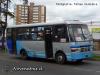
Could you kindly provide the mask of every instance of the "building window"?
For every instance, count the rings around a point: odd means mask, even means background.
[[[29,11],[25,10],[25,14],[29,13],[27,12]]]
[[[40,13],[33,13],[33,15],[38,15]]]
[[[38,7],[33,7],[33,10],[38,10],[40,8]]]

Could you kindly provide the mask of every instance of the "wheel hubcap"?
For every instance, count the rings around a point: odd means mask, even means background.
[[[62,61],[63,57],[64,56],[58,56],[58,60],[59,62]]]
[[[26,53],[24,52],[23,51],[21,55],[24,60],[26,57]]]

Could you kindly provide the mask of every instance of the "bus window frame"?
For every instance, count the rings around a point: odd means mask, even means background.
[[[38,27],[43,27],[44,28],[44,26],[22,27],[20,29],[22,30],[23,29],[25,28],[25,29],[28,29],[28,31],[25,32],[25,33],[27,32],[28,34],[27,36],[29,36],[30,37],[30,34],[33,33],[36,34],[36,39],[33,40],[31,35],[31,38],[23,39],[22,38],[21,39],[17,39],[17,40],[22,41],[24,40],[24,41],[44,41],[44,31],[38,31]],[[41,39],[39,40],[37,39],[39,36],[38,34],[40,32],[43,33],[43,37],[42,37],[43,39],[42,40]],[[20,32],[17,32],[17,38],[20,33]],[[33,32],[31,29],[34,28],[35,28]],[[24,33],[22,32],[22,34]],[[18,28],[19,29],[19,28]],[[26,35],[26,34],[25,34]]]
[[[73,30],[73,28],[72,30],[72,34],[71,35],[69,28],[71,27],[72,28],[72,26],[73,25],[80,25],[80,28],[82,32],[82,36],[84,37],[84,36],[82,25],[86,25],[84,24],[70,24],[68,26],[69,36],[71,39],[71,36],[73,33],[73,36],[72,36],[74,39],[75,40],[70,40],[71,42],[82,42],[86,41],[85,38],[82,38],[85,40],[79,41],[77,41],[75,38],[75,34]]]
[[[68,33],[67,26],[66,24],[60,24],[58,25],[53,25],[53,42],[65,43],[69,42],[69,37]],[[64,38],[66,41],[64,42],[59,41],[61,40],[57,41],[59,40],[55,41],[54,38],[55,40],[55,27],[59,28],[61,28],[57,26],[62,26],[63,27],[65,32],[64,33],[63,35],[65,35]],[[57,36],[57,33],[56,34]],[[58,36],[58,38],[59,38],[59,37]],[[60,37],[60,39],[61,39],[61,38]]]

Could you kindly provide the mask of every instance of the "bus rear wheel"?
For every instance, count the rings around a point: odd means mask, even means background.
[[[20,53],[21,59],[25,60],[26,59],[28,58],[27,52],[24,50],[23,49]]]
[[[55,56],[55,61],[59,64],[64,64],[66,60],[65,54],[63,53],[57,53]]]

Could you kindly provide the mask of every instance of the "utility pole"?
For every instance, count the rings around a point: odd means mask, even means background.
[[[8,8],[8,4],[9,0],[6,0],[6,4],[4,9],[5,9],[4,13],[5,11],[5,24],[3,26],[3,32],[2,45],[2,49],[5,49],[5,33],[7,25],[7,18]]]
[[[7,26],[7,13],[5,16],[5,29]],[[8,0],[7,0],[6,7],[6,14],[8,11]]]
[[[0,14],[1,12],[1,0],[0,2]]]
[[[90,21],[91,25],[91,27],[93,23],[91,19],[91,23]]]
[[[1,0],[0,2],[0,21],[1,19]],[[1,24],[1,23],[0,22],[0,24]]]

